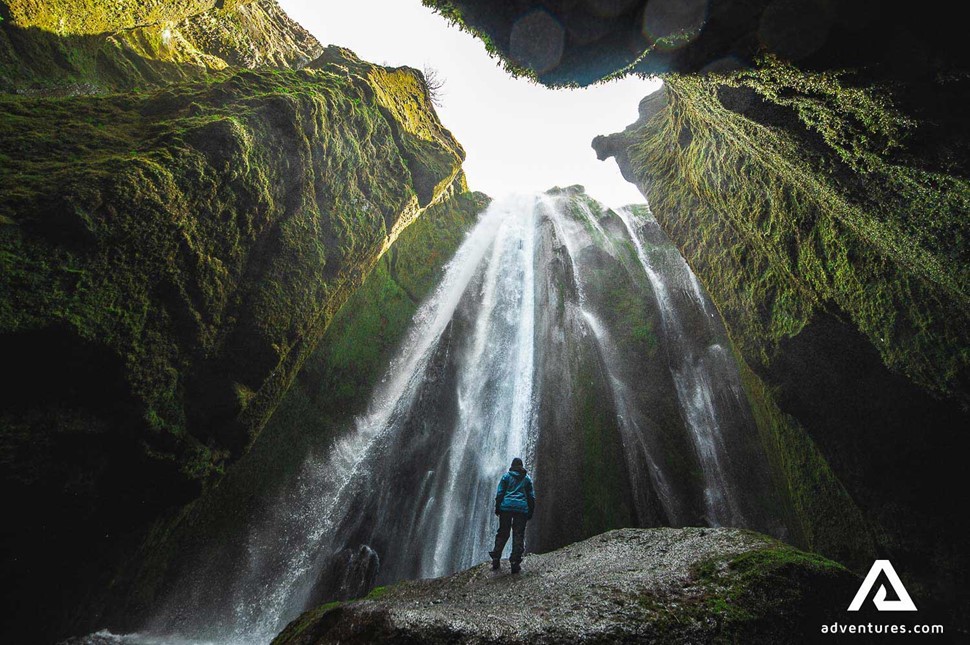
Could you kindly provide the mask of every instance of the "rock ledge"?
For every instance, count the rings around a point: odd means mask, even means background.
[[[446,578],[412,581],[374,590],[367,598],[347,603],[331,603],[305,613],[276,638],[275,644],[394,642],[550,643],[555,642],[801,642],[823,622],[841,616],[858,584],[858,578],[840,565],[816,555],[805,553],[754,532],[736,529],[617,529],[547,554],[527,556],[521,575],[510,576],[507,561],[500,572],[491,572],[487,562]]]

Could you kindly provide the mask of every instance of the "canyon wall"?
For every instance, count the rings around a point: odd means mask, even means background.
[[[88,14],[67,3],[8,3],[2,8],[4,94],[0,98],[0,344],[14,383],[3,395],[3,483],[13,501],[3,537],[8,622],[43,609],[54,635],[88,589],[104,585],[119,557],[137,546],[152,523],[198,496],[247,451],[282,400],[335,314],[404,229],[429,208],[465,191],[461,147],[438,120],[420,72],[367,65],[345,50],[321,47],[269,2],[224,4],[154,3],[150,15],[105,8],[110,3],[93,3]],[[143,40],[150,29],[168,30],[209,57],[202,64],[120,44]],[[247,33],[232,48],[221,26]]]
[[[483,2],[479,0],[427,0],[425,4],[480,38],[511,72],[551,86],[587,84],[628,74],[661,75],[666,89],[641,103],[641,119],[622,133],[598,138],[594,145],[601,158],[612,157],[649,200],[654,216],[708,289],[747,368],[745,379],[765,440],[785,478],[809,547],[863,569],[875,553],[894,559],[930,605],[965,608],[969,599],[958,583],[969,567],[961,545],[967,522],[949,511],[965,504],[960,437],[970,403],[970,312],[967,251],[970,141],[964,116],[970,93],[960,22],[947,19],[949,7],[935,1],[906,12],[862,0],[847,2],[671,2],[664,0],[605,2]],[[859,507],[866,526],[849,520]]]

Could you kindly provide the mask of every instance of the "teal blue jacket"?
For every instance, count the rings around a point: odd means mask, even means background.
[[[508,470],[503,476],[498,485],[496,493],[496,511],[502,511],[526,514],[531,517],[535,503],[535,493],[532,481],[525,471]]]

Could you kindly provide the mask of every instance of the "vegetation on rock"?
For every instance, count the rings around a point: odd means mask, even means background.
[[[0,97],[0,334],[11,369],[21,374],[17,387],[5,393],[2,420],[4,480],[19,500],[12,540],[23,556],[10,575],[28,573],[43,587],[34,557],[43,557],[56,572],[61,558],[83,560],[80,551],[117,552],[117,538],[169,506],[191,499],[202,484],[244,453],[276,408],[337,311],[395,239],[423,211],[462,186],[462,148],[437,121],[419,71],[370,67],[343,50],[333,50],[311,70],[227,71],[153,91],[78,98]],[[64,504],[43,554],[30,555],[44,516]],[[91,397],[84,388],[93,368],[103,371],[102,394]],[[57,541],[73,534],[71,549]]]
[[[745,355],[767,362],[781,338],[796,335],[824,302],[837,307],[870,339],[890,368],[904,373],[923,387],[942,394],[958,395],[970,364],[970,276],[964,244],[970,213],[970,181],[924,168],[894,151],[902,148],[909,120],[892,110],[886,97],[846,85],[834,74],[800,74],[776,61],[767,61],[761,68],[715,79],[670,77],[664,86],[669,107],[657,112],[640,130],[628,133],[630,159],[638,184],[648,187],[652,206],[673,238],[684,241],[683,251],[699,271],[707,280]],[[727,92],[751,88],[740,98],[792,110],[806,129],[801,138],[731,109],[721,101]]]
[[[10,14],[10,19],[0,22],[0,91],[49,95],[91,94],[115,90],[142,90],[170,82],[200,78],[211,72],[233,68],[297,68],[316,58],[324,48],[305,30],[287,17],[275,0],[243,0],[217,3],[210,0],[155,2],[104,3],[90,0],[82,11],[71,2],[31,2],[12,0],[0,3],[0,15]]]
[[[459,192],[464,186],[463,177],[456,180],[456,192],[432,206],[407,228],[338,311],[251,449],[215,486],[207,487],[202,496],[177,513],[160,517],[135,556],[129,559],[113,577],[105,596],[94,599],[91,614],[107,609],[106,620],[128,630],[137,628],[148,612],[155,611],[173,586],[212,559],[224,562],[228,571],[243,554],[235,549],[243,544],[251,518],[261,513],[299,469],[308,455],[325,449],[351,427],[355,415],[363,412],[373,388],[382,377],[421,300],[434,288],[446,263],[489,200],[480,193]]]
[[[954,488],[956,428],[965,425],[970,373],[970,315],[966,242],[970,215],[970,182],[967,178],[963,138],[942,136],[946,123],[920,100],[918,92],[937,91],[941,101],[956,100],[961,85],[941,77],[928,85],[901,86],[876,75],[808,71],[769,57],[754,68],[713,75],[668,75],[663,90],[641,103],[641,119],[624,132],[594,141],[600,157],[615,156],[626,177],[642,188],[654,213],[712,295],[741,357],[750,368],[745,383],[768,445],[773,445],[810,547],[863,568],[872,552],[892,552],[910,577],[922,577],[926,593],[947,604],[952,596],[941,576],[927,573],[940,559],[927,555],[928,544],[952,554],[962,529],[949,526],[934,491]],[[947,556],[950,566],[966,566],[964,558]],[[887,482],[885,472],[908,473]]]
[[[521,575],[490,571],[488,562],[445,578],[397,583],[377,595],[346,603],[331,603],[310,611],[293,621],[273,642],[279,644],[394,642],[489,642],[518,643],[597,642],[788,643],[803,642],[804,635],[844,608],[844,601],[858,587],[858,579],[840,565],[751,532],[728,529],[626,529],[609,532],[549,553],[526,556]]]

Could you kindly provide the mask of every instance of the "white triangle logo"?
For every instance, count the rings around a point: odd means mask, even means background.
[[[873,602],[879,611],[917,611],[916,607],[889,560],[876,560],[848,608],[848,611],[858,611],[867,597],[881,572],[885,573],[899,600],[886,600],[887,592],[885,585],[880,585],[873,598]]]

